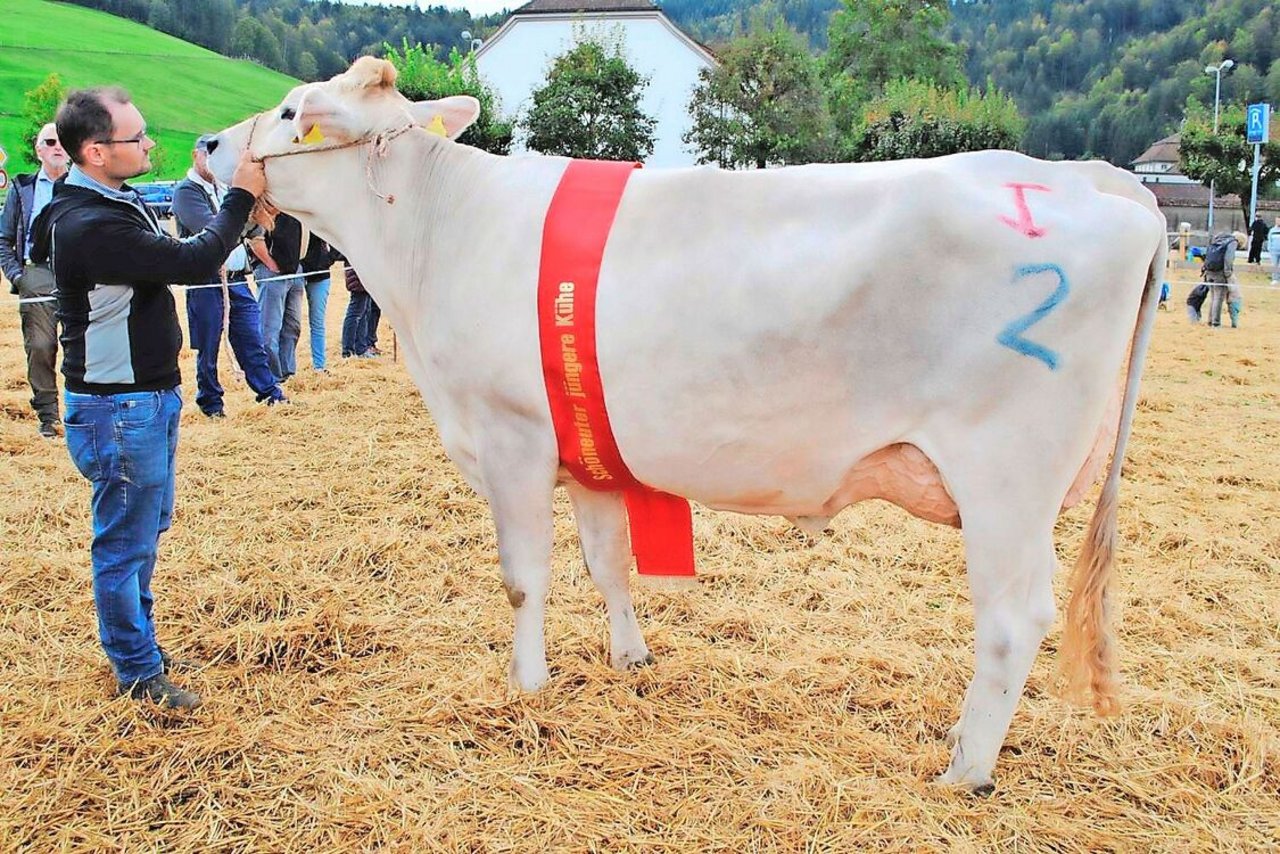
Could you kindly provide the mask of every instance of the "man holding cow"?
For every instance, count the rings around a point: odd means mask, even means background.
[[[112,87],[72,91],[57,113],[57,131],[73,165],[34,225],[33,261],[50,264],[57,284],[57,313],[63,327],[66,432],[68,452],[82,475],[92,483],[92,548],[93,590],[101,643],[118,680],[119,692],[174,708],[191,709],[201,704],[201,697],[174,684],[168,677],[174,661],[158,646],[152,614],[152,581],[159,535],[169,528],[174,501],[176,452],[181,401],[178,359],[182,335],[169,283],[209,283],[237,243],[255,201],[265,188],[264,169],[247,158],[236,168],[219,212],[199,233],[182,241],[168,235],[126,180],[151,170],[149,152],[155,147],[143,117],[125,90]]]

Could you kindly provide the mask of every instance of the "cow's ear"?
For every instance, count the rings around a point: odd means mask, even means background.
[[[324,141],[346,142],[356,138],[360,135],[354,124],[354,117],[349,110],[318,87],[305,90],[296,108],[293,122],[295,134],[294,142],[312,144]]]
[[[396,68],[390,61],[371,56],[363,56],[356,59],[344,76],[348,78],[348,84],[356,88],[393,88],[398,73]]]
[[[436,100],[415,102],[411,103],[409,109],[416,123],[429,130],[452,139],[458,136],[478,118],[480,111],[480,104],[476,98],[465,95],[457,95]]]

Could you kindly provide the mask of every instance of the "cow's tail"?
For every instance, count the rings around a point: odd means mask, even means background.
[[[1096,713],[1103,716],[1115,714],[1120,710],[1115,673],[1115,648],[1110,626],[1108,589],[1113,569],[1117,521],[1117,502],[1125,452],[1136,407],[1142,371],[1156,316],[1161,282],[1168,254],[1167,243],[1163,236],[1149,269],[1131,344],[1123,402],[1110,468],[1088,530],[1082,551],[1074,567],[1060,659],[1068,699],[1083,701],[1087,691],[1092,693],[1092,704]]]

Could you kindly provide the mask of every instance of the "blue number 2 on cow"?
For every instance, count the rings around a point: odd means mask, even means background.
[[[1067,296],[1070,290],[1068,280],[1062,269],[1054,264],[1028,264],[1017,268],[1014,280],[1015,284],[1022,279],[1051,271],[1058,278],[1058,286],[1048,298],[1030,313],[1013,321],[1002,330],[997,337],[999,343],[1021,354],[1041,360],[1052,370],[1057,370],[1059,358],[1055,351],[1022,337],[1022,333],[1042,320],[1058,306]]]

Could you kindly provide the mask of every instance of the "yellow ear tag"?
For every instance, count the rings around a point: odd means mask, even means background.
[[[314,125],[302,139],[301,141],[306,144],[314,144],[323,142],[325,138],[319,129],[318,125]]]
[[[426,129],[430,133],[443,137],[447,137],[447,132],[441,115],[437,114],[433,118]]]

